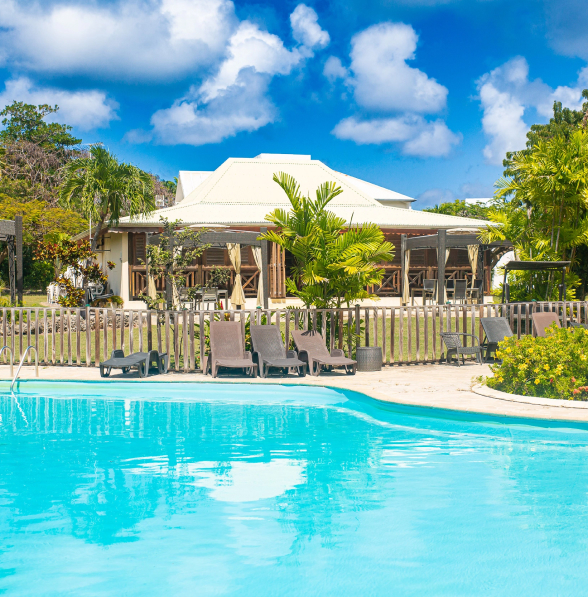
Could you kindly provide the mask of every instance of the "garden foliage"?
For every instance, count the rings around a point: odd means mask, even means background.
[[[495,375],[487,380],[488,386],[501,391],[520,395],[562,399],[588,400],[588,330],[583,328],[556,328],[552,326],[545,338],[528,336],[507,338],[500,345],[496,354],[503,362],[490,367]]]

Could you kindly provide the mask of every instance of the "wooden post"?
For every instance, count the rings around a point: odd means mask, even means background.
[[[268,310],[270,289],[269,286],[269,260],[268,256],[269,250],[269,244],[267,240],[262,240],[261,243],[262,265],[262,277],[264,289],[264,301],[263,308]],[[260,227],[260,234],[265,234],[267,231],[267,227]]]
[[[401,304],[403,301],[404,293],[405,271],[405,261],[406,243],[407,235],[402,233],[401,238],[401,279],[400,284],[401,300]]]
[[[438,240],[437,245],[438,249],[437,253],[438,263],[437,300],[438,304],[444,304],[445,300],[445,263],[446,241],[446,230],[438,230]]]
[[[168,275],[173,274],[169,267],[166,267],[165,285],[166,301],[166,309],[169,310],[173,309],[173,288]],[[174,232],[173,229],[169,236],[169,249],[171,258],[173,264],[174,248]]]
[[[22,216],[15,216],[15,232],[16,254],[16,288],[18,304],[22,306],[23,300],[23,229]]]

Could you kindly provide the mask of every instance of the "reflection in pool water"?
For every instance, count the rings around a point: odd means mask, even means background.
[[[578,425],[551,425],[461,416],[382,405],[349,392],[322,388],[220,384],[25,384],[18,398],[0,395],[0,592],[9,595],[428,595],[581,595],[587,582],[588,428]]]

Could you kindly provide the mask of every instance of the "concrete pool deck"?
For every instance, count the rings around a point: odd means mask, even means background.
[[[478,388],[477,377],[490,375],[490,366],[469,363],[461,367],[436,364],[424,365],[411,365],[384,367],[380,372],[360,373],[350,377],[343,372],[324,373],[318,378],[307,376],[303,378],[293,376],[283,377],[275,376],[265,379],[233,375],[224,375],[216,379],[197,373],[179,373],[171,372],[165,375],[153,375],[145,380],[138,378],[137,372],[124,376],[115,370],[104,382],[134,379],[140,383],[147,381],[163,383],[171,381],[198,382],[260,383],[295,384],[328,386],[361,392],[375,399],[399,404],[502,416],[568,421],[588,421],[588,408],[583,403],[512,396],[486,388]],[[39,380],[84,381],[100,381],[99,368],[57,366],[45,367],[39,366]],[[35,379],[34,366],[24,366],[19,379],[28,380]],[[0,380],[10,380],[9,367],[2,365],[0,371]]]

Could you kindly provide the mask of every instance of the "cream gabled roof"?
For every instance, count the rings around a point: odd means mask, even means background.
[[[282,171],[292,175],[300,185],[301,191],[313,197],[318,186],[326,181],[333,181],[342,188],[343,192],[329,203],[329,209],[353,224],[373,223],[385,228],[429,228],[486,227],[484,221],[393,207],[384,206],[359,187],[353,184],[350,177],[333,170],[320,161],[309,159],[302,160],[297,156],[263,154],[257,158],[229,158],[215,171],[203,181],[179,204],[153,212],[150,216],[133,220],[126,218],[121,219],[121,226],[132,226],[159,225],[160,216],[187,223],[220,224],[236,226],[258,226],[269,225],[264,216],[277,207],[289,208],[290,204],[284,192],[273,180],[273,174]]]

